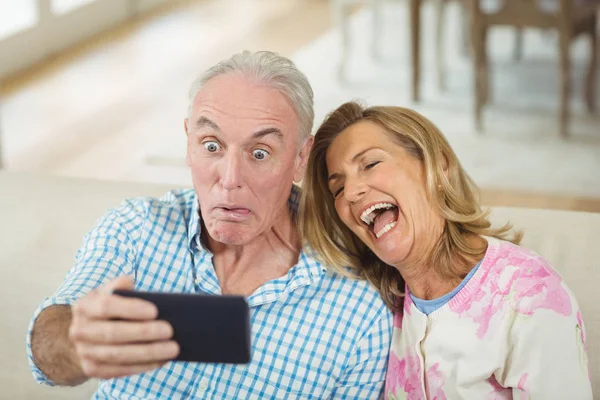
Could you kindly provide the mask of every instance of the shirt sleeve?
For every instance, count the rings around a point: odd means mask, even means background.
[[[52,296],[45,299],[37,308],[29,325],[26,341],[26,349],[31,372],[38,383],[54,386],[53,382],[49,380],[35,364],[31,350],[31,339],[33,327],[38,316],[45,309],[54,305],[70,305],[83,296],[99,286],[121,275],[133,275],[135,270],[136,251],[143,219],[139,218],[133,203],[127,202],[120,207],[109,211],[105,216],[101,218],[84,238],[82,245],[76,255],[75,265],[70,269],[60,287]]]
[[[540,307],[531,312],[515,311],[509,337],[511,348],[506,367],[502,374],[506,378],[496,377],[503,387],[512,388],[514,398],[525,399],[579,399],[584,400],[593,398],[589,370],[585,337],[585,329],[580,311],[573,295],[568,290],[571,301],[570,311],[567,316],[564,307],[560,313],[556,309]],[[527,309],[528,305],[522,306],[518,304],[516,308]],[[531,304],[532,298],[524,300]]]
[[[382,397],[383,393],[392,333],[393,315],[384,305],[378,318],[360,341],[345,370],[330,398],[335,399],[377,399]]]

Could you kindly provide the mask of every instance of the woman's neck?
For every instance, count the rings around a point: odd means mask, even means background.
[[[476,235],[471,235],[466,238],[471,248],[479,250],[474,254],[457,254],[451,257],[450,265],[434,265],[431,259],[431,250],[427,257],[423,257],[418,261],[410,264],[397,266],[412,295],[423,300],[431,300],[441,297],[455,289],[472,269],[483,257],[487,248],[487,240]]]

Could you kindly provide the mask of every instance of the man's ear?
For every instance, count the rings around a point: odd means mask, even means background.
[[[314,136],[310,135],[304,142],[301,148],[297,157],[296,166],[294,177],[294,182],[299,183],[303,179],[311,149],[314,142]]]
[[[190,119],[186,118],[184,120],[184,129],[186,136],[190,137],[189,136],[188,128],[189,120]],[[186,152],[186,162],[187,166],[191,166],[190,159],[189,149],[189,145],[185,147],[187,148]]]

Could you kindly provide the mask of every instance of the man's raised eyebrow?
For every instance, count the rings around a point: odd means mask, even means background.
[[[197,128],[202,128],[207,127],[211,128],[216,131],[220,132],[220,129],[216,123],[207,118],[203,116],[197,120],[196,125]]]
[[[283,134],[280,129],[276,128],[268,128],[260,130],[252,135],[252,138],[257,139],[259,139],[268,135],[274,135],[280,140],[284,139],[283,138]]]

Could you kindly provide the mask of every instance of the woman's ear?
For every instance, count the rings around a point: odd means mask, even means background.
[[[295,170],[294,177],[294,182],[299,183],[303,179],[311,149],[314,142],[314,136],[310,135],[304,142],[299,152],[297,157]]]

